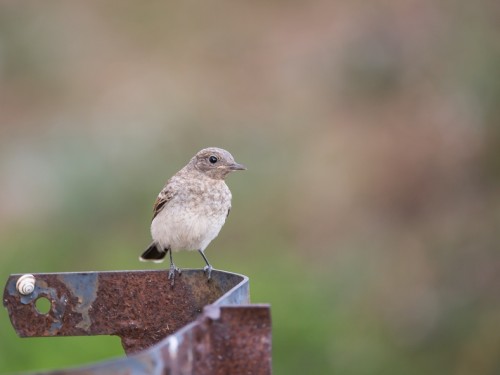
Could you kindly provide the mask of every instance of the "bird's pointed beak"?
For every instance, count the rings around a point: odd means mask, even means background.
[[[248,169],[243,165],[238,163],[234,163],[230,165],[229,164],[229,169],[232,170],[244,170]]]

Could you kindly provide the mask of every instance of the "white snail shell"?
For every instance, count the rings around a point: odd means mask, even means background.
[[[24,274],[26,275],[21,276],[16,283],[16,288],[19,293],[23,295],[27,295],[31,294],[34,290],[35,286],[35,278],[33,275],[29,274]]]

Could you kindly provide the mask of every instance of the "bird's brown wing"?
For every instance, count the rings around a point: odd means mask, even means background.
[[[174,192],[172,188],[170,187],[168,183],[167,184],[162,190],[159,194],[154,204],[153,211],[153,219],[152,217],[153,220],[164,207],[173,197],[174,196]]]

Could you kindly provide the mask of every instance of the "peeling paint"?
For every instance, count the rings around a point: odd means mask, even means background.
[[[60,276],[60,278],[70,290],[74,296],[78,298],[78,303],[74,306],[75,311],[81,314],[82,320],[76,324],[76,328],[80,328],[87,332],[90,328],[92,323],[89,313],[89,309],[91,308],[92,304],[96,298],[99,285],[98,273],[86,273],[84,274],[80,274],[78,278],[73,277],[71,274],[64,274]]]

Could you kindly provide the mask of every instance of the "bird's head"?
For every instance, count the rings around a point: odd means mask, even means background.
[[[223,149],[214,147],[210,147],[200,151],[191,159],[190,163],[195,169],[214,179],[224,179],[230,172],[238,170],[246,170],[245,166],[236,162],[231,154],[227,151]]]

